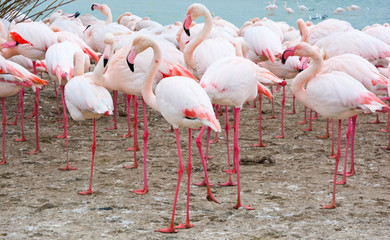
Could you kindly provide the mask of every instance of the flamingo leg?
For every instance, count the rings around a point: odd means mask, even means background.
[[[259,134],[260,142],[256,144],[251,145],[251,147],[264,147],[267,146],[263,143],[262,138],[262,115],[261,117],[262,113],[262,95],[260,92],[258,97],[259,105]]]
[[[304,110],[304,120],[302,122],[298,122],[298,124],[306,124],[307,122],[307,115],[306,117],[307,113],[306,115],[307,111],[307,107],[305,105]]]
[[[59,102],[58,98],[58,94],[56,80],[52,81],[54,82],[54,87],[56,98],[56,102],[58,114],[58,122],[61,122],[60,113]]]
[[[41,152],[39,144],[39,136],[38,119],[39,105],[40,97],[39,92],[40,94],[40,88],[36,88],[36,94],[34,107],[35,111],[34,110],[35,114],[36,132],[36,149],[32,151],[29,152],[29,154],[36,154],[40,152]],[[33,66],[35,76],[36,74],[36,61],[33,61]]]
[[[25,92],[23,88],[19,93],[20,108],[20,112],[21,128],[22,135],[21,138],[15,139],[14,140],[15,142],[19,142],[26,141],[25,135],[24,132],[24,100],[24,96]]]
[[[309,127],[305,129],[301,129],[304,131],[312,131],[312,109],[310,109],[309,120]],[[305,115],[306,117],[306,114]]]
[[[144,126],[144,132],[143,136],[144,144],[143,160],[144,168],[144,188],[139,190],[131,191],[133,192],[142,195],[146,194],[148,192],[147,177],[147,145],[149,133],[148,128],[147,118],[146,111],[146,104],[144,100],[142,98],[143,110],[143,114],[144,120],[143,118]]]
[[[204,181],[207,188],[207,200],[217,202],[215,203],[219,203],[214,197],[212,194],[209,181],[207,170],[207,164],[203,154],[202,147],[202,136],[205,129],[205,127],[202,127],[196,139],[196,143],[200,154],[203,167],[204,171]],[[200,185],[200,184],[194,184],[196,185]]]
[[[208,159],[212,159],[213,157],[208,155],[209,151],[210,139],[211,129],[209,126],[207,129],[207,138],[206,151],[205,156],[206,160]]]
[[[282,86],[283,90],[282,106],[281,119],[281,134],[280,136],[276,136],[273,138],[284,138],[284,127],[283,123],[284,119],[285,103],[285,85]]]
[[[174,203],[173,208],[171,223],[169,227],[168,228],[156,230],[156,231],[164,233],[173,233],[177,232],[177,231],[174,226],[174,220],[176,207],[178,194],[181,180],[184,170],[183,164],[182,162],[182,158],[180,145],[179,134],[178,129],[173,129],[175,130],[177,146],[179,159],[178,179],[177,184],[175,195]]]
[[[368,123],[374,124],[378,124],[382,122],[379,120],[379,114],[376,114],[376,120],[372,121],[368,121]]]
[[[346,176],[350,176],[354,175],[355,171],[354,166],[354,142],[355,132],[357,117],[357,115],[352,117],[352,126],[351,143],[351,167],[350,171],[346,173]]]
[[[382,132],[390,132],[390,112],[388,112],[387,123],[387,128],[385,129],[381,129]]]
[[[272,115],[266,118],[268,119],[272,119],[277,118],[275,114],[274,105],[274,101],[271,101],[272,107]],[[274,93],[273,88],[271,85],[271,93],[273,94]]]
[[[207,144],[206,151],[206,155],[204,157],[207,165],[207,159],[211,157],[208,157],[208,150],[210,139],[210,133],[211,129],[209,126],[207,129],[208,131],[207,130],[207,135],[206,146]],[[199,186],[205,186],[207,185],[206,178],[205,176],[203,180],[203,181],[199,183],[194,183],[194,185]],[[214,184],[209,184],[212,185]],[[202,133],[203,135],[203,132]]]
[[[330,154],[329,158],[335,158],[336,154],[335,156],[334,147],[334,135],[335,137],[334,130],[334,119],[332,119],[332,137],[331,152],[331,156]]]
[[[21,105],[20,107],[21,101],[21,94],[23,90],[24,92],[24,88],[23,88],[19,91],[18,96],[18,105],[16,113],[15,120],[14,122],[6,123],[9,125],[15,125],[17,124],[17,120],[19,116],[19,112]]]
[[[186,229],[191,228],[195,225],[191,224],[190,225],[189,215],[189,211],[190,193],[190,187],[192,167],[192,162],[191,153],[192,155],[191,149],[192,135],[192,131],[190,127],[189,129],[189,141],[188,145],[189,147],[188,160],[188,164],[186,169],[188,178],[187,181],[187,195],[186,222],[185,224],[179,224],[174,228],[179,229]]]
[[[64,135],[66,143],[66,154],[67,162],[66,167],[62,168],[57,168],[60,170],[77,170],[77,168],[70,167],[69,162],[68,142],[67,129],[68,117],[67,119],[66,109],[65,100],[64,95],[65,97],[64,90],[64,85],[61,85],[61,93],[63,105],[64,123]]]
[[[351,118],[349,118],[348,125],[348,129],[346,135],[346,146],[344,160],[344,169],[342,173],[337,173],[343,175],[343,177],[342,181],[337,181],[336,184],[341,185],[346,184],[346,175],[348,152],[349,144],[351,136]]]
[[[1,98],[2,104],[3,114],[2,127],[3,125],[2,142],[2,162],[1,160],[0,165],[2,165],[6,164],[5,149],[5,144],[6,126],[7,121],[6,116],[5,105],[5,101],[4,97]]]
[[[229,169],[231,168],[230,160],[229,143],[229,131],[228,114],[228,106],[226,106],[226,123],[225,127],[227,143],[227,147],[228,161],[228,170],[226,171],[229,175],[229,178],[227,182],[219,184],[219,185],[224,186],[234,186],[238,184],[232,181],[231,175],[236,172],[236,169],[234,165],[233,170]],[[235,165],[235,161],[233,164]]]
[[[113,93],[113,100],[114,110],[114,114],[113,118],[114,126],[112,127],[107,128],[108,130],[112,130],[117,129],[117,105],[118,95],[118,91],[114,90]]]
[[[240,110],[241,109],[235,107],[234,110],[234,149],[233,158],[234,156],[237,172],[237,204],[232,207],[236,209],[237,209],[242,207],[248,210],[253,210],[255,209],[249,206],[250,205],[245,206],[241,204],[240,193],[240,178],[239,159],[239,148],[238,144],[239,132]]]
[[[326,134],[324,135],[317,136],[318,138],[322,138],[322,139],[330,137],[329,136],[329,118],[327,118],[326,130]]]
[[[292,96],[293,102],[292,101],[293,108],[291,112],[286,112],[289,114],[295,114],[296,113],[295,106],[295,96],[294,95]]]
[[[214,140],[210,141],[210,143],[217,143],[218,141],[218,132],[215,132],[215,136]],[[218,120],[218,118],[219,107],[218,103],[215,107],[215,115]]]
[[[330,205],[322,205],[322,208],[325,209],[331,209],[336,207],[335,199],[336,185],[337,175],[339,162],[341,154],[341,118],[339,121],[338,132],[338,149],[335,158],[336,159],[335,166],[334,178],[333,185],[333,189],[332,200]]]
[[[138,108],[139,104],[138,100],[138,96],[134,95],[133,96],[133,105],[134,117],[133,121],[134,135],[133,134],[134,142],[134,147],[132,148],[130,147],[125,150],[129,151],[139,151],[140,149],[138,143]],[[135,156],[135,160],[136,162],[136,158]],[[136,163],[135,164],[136,166]]]
[[[96,147],[96,119],[93,119],[94,127],[93,143],[92,146],[92,154],[91,169],[90,182],[89,189],[86,191],[77,192],[79,193],[77,194],[84,195],[89,195],[94,193],[94,191],[92,191],[92,181],[93,171],[94,159]]]
[[[125,106],[127,110],[128,129],[128,133],[124,135],[121,135],[121,137],[127,138],[131,137],[131,128],[130,111],[130,107],[131,95],[127,95],[125,98]]]

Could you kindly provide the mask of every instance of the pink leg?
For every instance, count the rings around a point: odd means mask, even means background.
[[[310,109],[309,120],[309,127],[305,129],[301,129],[304,131],[312,131],[312,109]]]
[[[64,122],[64,135],[66,143],[66,154],[67,162],[66,167],[62,168],[57,168],[60,170],[77,170],[77,168],[70,167],[69,162],[68,144],[67,129],[68,117],[67,119],[66,109],[65,100],[64,95],[65,97],[64,89],[64,85],[61,85],[61,93],[63,106]]]
[[[214,140],[210,141],[210,143],[217,143],[218,141],[218,132],[215,132],[215,136]],[[219,107],[218,103],[215,107],[215,115],[218,120],[218,118]]]
[[[274,109],[274,101],[271,102],[272,106],[272,115],[266,118],[268,119],[272,119],[276,118],[276,117]],[[273,88],[271,85],[271,93],[273,94],[274,93]]]
[[[179,157],[179,161],[178,178],[175,196],[175,200],[174,201],[172,217],[170,226],[168,228],[156,230],[156,231],[164,233],[173,233],[178,231],[174,228],[174,220],[176,207],[178,194],[181,180],[184,169],[183,165],[182,160],[180,145],[179,134],[178,129],[175,129],[176,138],[177,144],[178,153]]]
[[[58,122],[61,122],[60,113],[59,102],[58,97],[58,93],[57,88],[56,79],[52,82],[54,82],[54,87],[56,98],[56,102],[58,114]]]
[[[322,138],[322,139],[330,137],[329,136],[329,118],[327,118],[326,130],[326,134],[324,135],[317,136],[318,138]]]
[[[346,173],[346,176],[350,176],[354,175],[355,171],[354,166],[354,142],[355,132],[357,117],[357,115],[352,117],[352,127],[351,144],[351,167],[350,171]]]
[[[207,132],[206,149],[206,153],[204,157],[207,165],[207,161],[209,158],[213,158],[208,156],[208,151],[210,139],[210,134],[211,128],[209,127],[207,127]],[[207,185],[206,178],[205,176],[204,179],[202,182],[198,183],[194,183],[194,185],[199,186],[203,186]],[[209,184],[212,185],[214,184]]]
[[[336,184],[341,185],[347,184],[346,183],[346,174],[348,153],[349,143],[351,135],[351,117],[348,122],[348,129],[346,135],[346,146],[344,160],[344,169],[342,173],[337,173],[343,175],[343,177],[342,181],[337,181]]]
[[[93,119],[94,125],[94,132],[92,148],[92,156],[91,167],[90,184],[89,189],[86,191],[77,192],[79,193],[77,194],[84,195],[89,195],[94,193],[95,192],[91,190],[92,186],[93,167],[94,163],[94,159],[96,147],[96,119]]]
[[[368,121],[368,123],[374,124],[378,124],[381,123],[379,119],[379,115],[377,113],[376,116],[376,120],[372,121]]]
[[[252,106],[249,106],[249,108],[256,108],[257,107],[256,104],[256,99],[255,101],[254,99],[253,104]]]
[[[192,132],[190,127],[189,129],[189,145],[188,143],[189,149],[188,158],[189,158],[187,167],[186,169],[188,178],[187,181],[187,204],[186,219],[186,223],[184,224],[180,224],[175,227],[177,229],[186,229],[191,228],[195,225],[191,224],[190,225],[189,214],[189,209],[190,191],[191,174],[192,170],[191,148]]]
[[[2,139],[2,162],[1,160],[0,165],[2,165],[6,164],[5,149],[5,144],[6,126],[7,121],[6,116],[5,105],[5,101],[4,97],[1,98],[2,102],[3,116],[2,124],[3,128]]]
[[[259,105],[259,134],[260,142],[256,144],[254,144],[250,147],[264,147],[267,146],[263,143],[262,138],[262,115],[261,117],[262,113],[262,95],[260,92],[258,97]]]
[[[18,105],[15,118],[15,121],[13,122],[8,123],[8,125],[15,125],[17,124],[17,120],[19,116],[19,112],[21,105],[20,106],[21,102],[21,95],[23,90],[24,92],[24,88],[21,88],[23,89],[19,91],[18,96]]]
[[[142,98],[143,110],[144,133],[143,137],[144,143],[143,161],[144,165],[144,188],[139,190],[131,191],[133,192],[142,195],[146,194],[148,192],[147,177],[147,145],[149,133],[148,128],[147,118],[146,111],[146,104],[144,100]]]
[[[334,150],[334,135],[335,137],[334,130],[334,121],[332,118],[332,136],[331,151],[331,156],[330,154],[329,158],[335,158],[336,156]]]
[[[21,138],[15,139],[14,140],[15,142],[19,142],[26,141],[25,135],[24,132],[24,100],[24,96],[25,92],[23,88],[19,93],[20,106],[20,110],[21,126],[21,130],[22,134]]]
[[[240,114],[240,108],[234,108],[234,126],[235,124],[234,131],[234,149],[233,158],[234,156],[237,172],[237,204],[232,207],[236,209],[237,209],[242,207],[248,210],[253,210],[255,209],[249,206],[250,205],[245,206],[241,204],[240,193],[240,178],[239,159],[239,150],[238,141]]]
[[[36,131],[36,149],[29,152],[29,154],[36,154],[40,152],[41,152],[39,144],[39,138],[38,117],[40,96],[39,95],[40,89],[38,88],[36,88],[35,106],[35,113]]]
[[[113,100],[114,110],[114,114],[113,118],[114,126],[112,127],[107,128],[108,130],[112,130],[117,129],[117,103],[118,95],[118,91],[115,91],[114,89],[113,94]]]
[[[134,116],[133,123],[134,133],[133,137],[134,143],[134,148],[132,148],[130,147],[125,150],[129,151],[133,151],[134,153],[134,165],[125,167],[123,168],[137,168],[138,166],[137,160],[136,153],[139,149],[138,142],[138,97],[134,95],[133,96],[133,104]]]
[[[207,166],[206,161],[203,154],[202,147],[202,140],[201,142],[202,137],[205,127],[202,127],[196,139],[196,143],[200,154],[203,167],[204,171],[204,181],[207,188],[207,198],[209,201],[213,201],[217,203],[219,203],[214,197],[212,194],[211,190],[208,176],[207,171]],[[195,185],[197,185],[196,183]]]
[[[311,119],[314,120],[318,119],[318,113],[315,111],[314,117]]]
[[[293,100],[293,108],[291,112],[288,112],[288,114],[295,114],[296,113],[295,106],[295,96],[294,95],[292,96]]]
[[[229,139],[229,127],[230,129],[228,118],[228,106],[225,107],[226,117],[225,131],[226,133],[226,142],[227,148],[228,162],[229,168],[228,170],[224,170],[224,172],[231,173],[236,173],[236,169],[235,162],[233,162],[233,170],[230,170],[230,162]],[[233,160],[235,160],[234,158]],[[234,125],[233,126],[234,128]]]
[[[126,107],[127,111],[128,128],[128,133],[124,135],[121,135],[121,137],[127,138],[131,137],[131,128],[130,111],[130,105],[131,97],[133,96],[129,95],[125,95],[128,96],[124,98],[126,98],[125,101],[128,104],[124,104],[128,107]],[[134,102],[133,103],[134,105]]]
[[[284,119],[285,103],[285,85],[282,86],[283,90],[282,106],[281,121],[281,134],[280,136],[276,136],[273,138],[284,138],[284,127],[283,123]]]
[[[307,116],[306,115],[307,109],[306,105],[304,108],[304,121],[302,122],[298,122],[298,124],[306,124],[307,122]]]
[[[390,132],[390,112],[388,112],[387,125],[387,129],[381,129],[382,132]]]
[[[336,207],[335,199],[336,185],[338,167],[341,154],[341,120],[339,120],[339,124],[338,131],[339,129],[338,138],[338,148],[335,159],[336,159],[335,166],[334,178],[333,185],[333,190],[332,201],[330,205],[322,205],[322,208],[325,209],[331,209]]]

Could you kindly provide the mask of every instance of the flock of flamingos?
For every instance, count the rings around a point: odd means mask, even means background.
[[[96,118],[113,114],[116,121],[118,90],[128,95],[128,107],[132,99],[134,110],[134,166],[129,167],[137,167],[138,134],[137,130],[138,96],[142,97],[144,132],[143,138],[144,188],[133,192],[145,195],[148,191],[146,168],[148,132],[146,110],[147,105],[159,112],[171,124],[176,136],[179,161],[179,170],[171,223],[168,228],[156,230],[162,232],[176,232],[178,228],[190,228],[189,207],[190,180],[187,186],[187,216],[185,224],[174,225],[176,204],[181,177],[184,171],[179,138],[179,128],[187,127],[190,137],[194,128],[201,128],[196,141],[201,156],[205,174],[203,184],[207,186],[208,200],[217,202],[210,189],[207,172],[207,165],[202,149],[201,137],[207,126],[209,143],[210,129],[220,133],[221,126],[216,115],[225,105],[227,119],[229,105],[234,108],[234,138],[233,161],[231,170],[229,146],[227,150],[229,181],[222,185],[237,185],[237,203],[234,208],[254,209],[242,204],[240,197],[239,131],[240,111],[245,103],[258,97],[261,112],[262,94],[272,100],[274,87],[283,89],[281,132],[280,138],[284,138],[283,125],[286,79],[289,79],[293,96],[310,110],[328,119],[328,123],[338,123],[337,151],[333,154],[336,160],[335,165],[332,203],[322,208],[334,208],[336,184],[345,184],[346,177],[354,174],[353,159],[354,135],[357,114],[362,113],[389,112],[389,106],[382,101],[389,101],[390,43],[390,28],[388,24],[368,26],[362,30],[355,29],[347,22],[330,18],[315,25],[299,19],[296,27],[264,18],[251,18],[239,28],[219,17],[212,17],[206,6],[196,3],[190,5],[183,21],[164,26],[146,17],[142,18],[126,11],[113,23],[110,9],[107,5],[94,3],[90,9],[99,11],[107,17],[103,21],[90,15],[68,14],[60,10],[40,22],[25,21],[0,24],[1,49],[0,64],[0,95],[2,103],[2,164],[6,164],[5,143],[7,122],[4,98],[19,94],[17,117],[21,119],[22,137],[14,141],[25,141],[23,126],[23,104],[24,88],[32,88],[36,95],[33,113],[36,123],[36,147],[30,154],[39,154],[39,92],[49,82],[37,76],[37,71],[47,72],[55,85],[57,100],[58,117],[63,116],[64,134],[58,137],[66,140],[67,163],[63,170],[74,170],[69,164],[67,134],[68,112],[75,121],[92,119],[96,130]],[[341,155],[341,119],[349,119],[346,147],[346,153],[351,142],[351,172],[343,171],[343,181],[337,183],[338,166]],[[92,194],[92,177],[97,133],[94,131],[90,182],[89,189],[78,194]],[[189,180],[192,166],[189,159],[187,170]],[[237,183],[232,182],[232,173],[237,175]],[[91,62],[95,62],[95,69],[89,72]],[[263,146],[260,130],[260,142],[254,146]],[[205,23],[194,23],[198,18]],[[228,136],[229,125],[224,127]],[[345,153],[344,167],[348,159]],[[390,150],[390,143],[385,149]],[[57,84],[60,90],[57,95]]]

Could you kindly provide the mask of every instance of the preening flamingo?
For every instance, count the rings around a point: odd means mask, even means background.
[[[239,159],[238,133],[239,129],[240,111],[245,102],[253,100],[256,96],[258,91],[263,94],[272,99],[272,93],[258,81],[259,75],[261,71],[260,67],[248,59],[240,57],[227,57],[219,60],[210,66],[206,71],[200,82],[201,87],[207,92],[213,103],[221,105],[234,106],[234,138],[233,165],[236,169],[237,173],[237,203],[233,208],[238,208],[243,207],[249,209],[254,209],[248,206],[242,206],[240,195],[240,182]],[[228,154],[229,172],[229,181],[224,185],[232,185],[231,176],[229,155]],[[229,127],[228,122],[225,128],[227,135],[228,133]]]
[[[85,55],[81,52],[75,52],[75,69],[74,71],[75,75],[65,86],[65,99],[67,108],[73,120],[80,121],[88,119],[93,119],[94,125],[94,134],[92,148],[92,158],[91,167],[90,184],[88,190],[79,192],[82,195],[93,194],[92,187],[93,166],[96,147],[96,119],[104,115],[106,116],[112,114],[113,106],[113,102],[110,94],[107,89],[104,88],[95,84],[94,79],[100,76],[104,70],[103,62],[103,58],[100,59],[95,68],[94,72],[90,72],[83,74],[84,70]]]
[[[189,127],[189,141],[191,141],[191,128],[203,126],[209,126],[215,131],[221,131],[220,124],[216,118],[209,98],[204,90],[193,79],[186,77],[171,77],[163,78],[156,87],[154,95],[152,87],[159,66],[162,62],[162,53],[157,43],[154,39],[144,35],[139,35],[134,39],[133,44],[127,57],[127,62],[132,72],[139,66],[135,64],[138,54],[149,48],[153,49],[154,55],[148,71],[144,76],[144,83],[142,89],[142,95],[146,103],[154,109],[160,112],[165,119],[172,125],[175,130],[179,160],[179,170],[171,223],[169,227],[165,229],[160,229],[156,231],[167,233],[176,232],[176,228],[189,228],[193,226],[189,221],[189,210],[190,178],[192,166],[191,159],[191,142],[189,142],[189,158],[187,170],[188,177],[187,194],[187,214],[186,223],[175,227],[174,222],[175,212],[178,193],[181,179],[184,169],[182,161],[181,151],[178,131],[179,127]],[[209,185],[208,188],[208,199],[216,201],[213,197]],[[202,158],[203,168],[207,176],[207,171],[204,159]]]
[[[312,63],[307,69],[303,71],[294,78],[291,89],[293,93],[300,102],[316,111],[321,115],[328,118],[339,120],[338,149],[336,155],[336,159],[334,175],[332,203],[329,205],[323,205],[322,208],[336,208],[335,198],[336,184],[338,183],[336,180],[339,161],[341,154],[341,120],[352,117],[362,112],[390,111],[390,108],[371,92],[366,89],[362,84],[349,75],[343,72],[335,71],[324,74],[319,74],[324,64],[318,49],[304,42],[296,46],[285,51],[282,57],[285,60],[288,56],[297,55],[303,57],[312,57]],[[346,162],[347,153],[351,131],[351,125],[349,124],[347,135],[345,162]],[[346,168],[344,165],[344,175],[346,175]],[[355,125],[355,120],[352,125]]]
[[[34,86],[37,88],[41,88],[49,83],[45,80],[41,79],[35,75],[31,74],[26,70],[23,70],[23,68],[17,64],[6,60],[6,59],[0,56],[0,95],[2,103],[2,107],[3,111],[2,113],[3,117],[2,124],[3,128],[2,137],[2,160],[0,163],[0,165],[6,164],[5,149],[5,142],[6,132],[5,132],[7,121],[6,117],[5,102],[5,98],[16,94],[23,88],[28,88]],[[23,114],[20,116],[23,117]],[[21,136],[24,137],[24,134]],[[23,128],[22,131],[23,134]]]

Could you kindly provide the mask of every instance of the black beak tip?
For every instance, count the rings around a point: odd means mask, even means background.
[[[107,65],[108,61],[109,60],[104,58],[103,61],[104,69]]]
[[[94,11],[95,4],[94,3],[91,7],[91,10]]]
[[[76,12],[74,15],[75,18],[78,18],[80,16],[80,12]]]
[[[285,60],[284,55],[281,60],[282,64],[285,64],[286,62],[286,58]]]
[[[134,72],[134,64],[132,63],[127,62],[128,65],[131,71]]]
[[[190,30],[185,28],[184,29],[184,30],[188,37],[189,35],[190,37]]]

